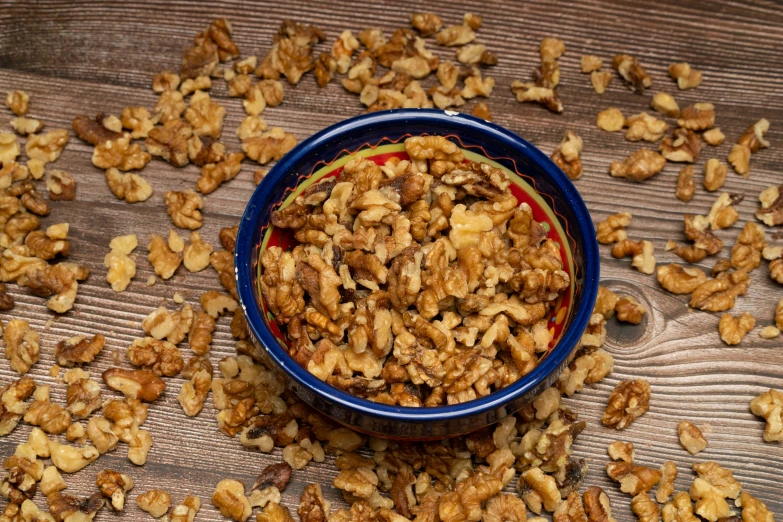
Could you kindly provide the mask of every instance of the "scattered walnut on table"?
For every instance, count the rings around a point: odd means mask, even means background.
[[[557,507],[560,503],[561,499],[554,477],[546,474],[538,467],[534,467],[521,475],[518,487],[520,496],[530,510],[537,514],[541,514],[541,508],[549,512],[554,512]]]
[[[768,262],[768,269],[770,277],[778,283],[783,285],[783,248],[779,247],[771,247],[767,246],[762,251],[762,255]]]
[[[613,57],[612,66],[618,73],[632,91],[638,94],[642,94],[646,88],[652,87],[652,79],[643,66],[639,62],[637,58],[626,54],[618,54]]]
[[[199,498],[195,496],[187,496],[181,503],[172,508],[169,518],[169,522],[193,522],[201,506],[201,503]]]
[[[72,176],[62,170],[51,170],[48,175],[46,181],[46,186],[49,197],[52,201],[72,201],[76,195],[76,183]]]
[[[731,251],[731,266],[736,269],[744,269],[749,272],[761,265],[762,252],[766,245],[764,229],[759,225],[750,221],[745,224],[743,229],[737,238],[736,242]]]
[[[655,272],[656,264],[656,260],[654,256],[654,245],[649,241],[644,240],[640,241],[635,241],[628,239],[624,239],[615,244],[612,248],[611,252],[612,256],[619,259],[630,256],[632,257],[632,266],[644,274],[651,274]]]
[[[625,296],[617,301],[615,308],[618,320],[621,321],[633,324],[640,324],[643,317],[647,310],[631,296]]]
[[[674,97],[667,93],[663,92],[658,92],[653,97],[651,101],[651,107],[658,112],[670,117],[676,118],[680,118],[680,109],[678,104]]]
[[[728,167],[715,158],[711,158],[705,163],[704,170],[704,188],[709,191],[715,191],[721,188],[725,183]]]
[[[572,131],[567,130],[562,140],[558,145],[550,158],[573,180],[578,179],[582,174],[582,163],[580,157],[583,145],[583,140]]]
[[[25,136],[36,134],[41,131],[44,125],[40,120],[24,117],[20,117],[11,119],[10,123],[15,132],[20,135]]]
[[[131,136],[127,134],[115,140],[104,141],[96,145],[92,158],[93,163],[97,168],[108,169],[115,168],[122,171],[137,170],[141,169],[150,161],[151,157],[139,144],[131,143]]]
[[[719,330],[721,339],[728,345],[738,345],[744,337],[755,325],[755,319],[752,314],[745,312],[738,317],[734,317],[727,313],[722,315],[719,324]]]
[[[616,132],[621,130],[626,125],[626,119],[620,110],[613,107],[611,107],[598,113],[596,120],[596,124],[599,128],[608,132]]]
[[[128,475],[119,473],[110,469],[105,469],[96,475],[96,484],[103,496],[109,499],[111,507],[116,511],[122,511],[125,505],[126,493],[132,489],[134,485],[132,480]]]
[[[746,145],[734,144],[731,149],[727,159],[728,162],[736,172],[746,178],[749,177],[750,169],[750,150]]]
[[[19,90],[16,91],[8,92],[5,101],[5,105],[17,116],[22,116],[26,115],[29,109],[29,95],[23,91]]]
[[[134,340],[127,350],[127,355],[129,362],[135,366],[152,370],[156,375],[169,377],[178,375],[184,365],[182,357],[175,345],[167,341],[155,339],[151,337],[144,337],[146,338]]]
[[[248,158],[262,165],[266,164],[270,161],[278,161],[297,144],[296,139],[293,134],[287,133],[280,127],[273,127],[268,131],[242,139],[242,149]]]
[[[631,224],[632,214],[628,212],[623,212],[617,214],[608,216],[606,220],[599,222],[596,233],[597,239],[601,244],[608,244],[615,243],[627,239],[627,233],[624,228]]]
[[[737,141],[737,144],[748,148],[751,153],[756,153],[762,148],[769,147],[769,142],[765,139],[765,135],[768,130],[770,125],[769,121],[763,118],[758,121],[747,128]]]
[[[155,518],[161,517],[167,513],[171,503],[171,499],[169,493],[164,490],[158,489],[152,489],[136,497],[136,503],[139,508]]]
[[[687,421],[681,421],[678,426],[678,432],[680,443],[691,455],[695,455],[706,448],[708,443],[701,430],[693,424]]]
[[[607,426],[620,430],[624,429],[640,416],[648,410],[650,397],[650,386],[648,382],[641,379],[636,380],[621,381],[615,388],[609,398],[609,402],[602,418],[602,423]]]
[[[145,201],[152,195],[153,189],[144,178],[134,173],[121,173],[117,168],[111,168],[106,171],[106,180],[110,189],[115,196],[129,203],[133,203]]]
[[[187,270],[191,272],[198,272],[210,265],[210,255],[213,250],[213,246],[202,240],[200,234],[195,231],[191,232],[189,244],[184,248],[183,257],[183,263]]]
[[[41,134],[37,134],[29,136],[26,143],[25,148],[29,159],[35,159],[47,163],[53,162],[58,159],[69,140],[69,134],[67,130],[63,129],[58,129]]]
[[[591,55],[583,55],[580,60],[580,68],[582,73],[588,74],[601,69],[603,63],[601,58],[597,56]]]
[[[148,247],[149,253],[148,258],[156,274],[163,279],[170,279],[174,274],[176,270],[182,262],[182,258],[181,254],[174,252],[160,235],[153,234]]]
[[[657,267],[657,278],[660,284],[668,291],[674,294],[689,294],[695,290],[698,286],[707,281],[707,276],[701,268],[693,267],[684,267],[680,265],[673,264]]]
[[[678,176],[676,187],[676,195],[678,199],[684,202],[689,202],[693,197],[695,193],[694,168],[691,164],[681,169]]]
[[[200,228],[202,225],[203,217],[200,211],[203,207],[203,200],[198,194],[192,191],[185,191],[181,192],[169,191],[164,194],[164,200],[173,224],[178,227],[193,230]]]
[[[245,157],[244,153],[237,152],[226,154],[225,159],[217,163],[210,163],[203,166],[201,170],[201,176],[196,184],[196,189],[203,194],[209,194],[218,188],[221,184],[234,178],[239,172],[241,168],[241,162]]]
[[[597,94],[603,94],[611,82],[613,78],[612,74],[607,71],[593,71],[590,76],[591,83],[594,89]]]
[[[73,417],[77,419],[87,418],[91,413],[101,407],[100,386],[96,381],[90,379],[88,374],[78,369],[67,371],[63,380],[69,385],[66,392],[66,407]]]
[[[773,514],[764,503],[744,490],[741,494],[739,501],[742,507],[742,519],[745,520],[757,522],[768,522],[774,520]]]
[[[715,119],[715,109],[713,104],[709,103],[696,103],[683,109],[677,122],[680,127],[696,131],[700,131],[708,129],[714,125]]]
[[[209,90],[212,86],[212,82],[209,76],[202,75],[195,78],[186,78],[179,86],[179,90],[183,96],[187,96],[199,90]]]
[[[529,82],[514,81],[511,86],[512,91],[515,95],[518,102],[537,102],[544,106],[552,112],[559,113],[563,112],[563,106],[554,89],[536,85],[535,83]]]
[[[162,127],[154,127],[149,132],[145,144],[147,149],[152,156],[160,157],[169,163],[177,167],[185,166],[189,161],[189,141],[193,134],[193,130],[189,124],[179,119],[170,119],[164,123]]]
[[[150,370],[128,370],[117,368],[109,368],[103,372],[102,376],[104,381],[108,387],[122,393],[128,398],[151,402],[157,399],[164,392],[166,385],[162,380]]]
[[[635,454],[634,450],[634,446],[632,442],[613,441],[607,448],[607,452],[611,459],[617,461],[621,461],[629,464],[633,463]]]
[[[0,132],[0,163],[7,165],[13,163],[20,154],[20,147],[17,138],[14,134],[5,132]],[[43,163],[47,163],[47,161],[43,161]]]
[[[767,424],[765,428],[763,438],[767,442],[783,441],[783,392],[770,388],[769,390],[753,398],[750,402],[750,408],[753,414],[764,418]]]
[[[32,365],[38,361],[40,348],[40,335],[31,329],[27,321],[19,319],[13,319],[7,323],[4,330],[5,355],[9,362],[12,369],[22,375],[28,372]]]
[[[27,423],[31,425],[40,427],[45,432],[51,434],[57,434],[64,433],[68,428],[71,423],[71,416],[70,412],[58,404],[50,402],[48,393],[41,394],[40,391],[49,389],[47,387],[40,387],[36,390],[36,394],[40,394],[42,397],[35,400],[29,407],[24,415],[23,420]]]
[[[664,137],[659,146],[659,151],[663,157],[667,160],[675,162],[685,162],[692,163],[697,160],[702,147],[700,137],[693,131],[684,127],[679,127],[674,129],[671,137],[669,136]]]
[[[89,339],[83,335],[73,337],[60,341],[57,345],[55,351],[55,358],[58,364],[66,367],[88,363],[93,361],[96,356],[100,353],[104,346],[105,339],[102,334],[97,334]]]
[[[241,482],[230,479],[223,479],[217,485],[212,497],[212,502],[220,511],[223,516],[231,518],[238,522],[242,522],[246,520],[250,517],[252,508],[244,492],[244,486]]]
[[[689,306],[703,310],[716,312],[729,310],[733,307],[737,297],[746,293],[750,282],[747,272],[742,269],[731,272],[721,272],[715,279],[711,279],[706,281],[695,288],[691,295]]]
[[[163,92],[177,89],[180,83],[180,76],[177,74],[167,70],[155,75],[152,82],[152,88],[155,93],[161,93]]]
[[[665,134],[669,127],[665,121],[658,119],[643,111],[642,113],[629,117],[625,120],[625,124],[628,128],[625,137],[627,141],[642,141],[655,142],[661,139]]]
[[[636,495],[631,501],[631,510],[636,515],[640,522],[657,522],[660,518],[660,508],[649,496],[646,492]]]
[[[755,214],[756,218],[769,226],[775,226],[783,224],[783,185],[779,186],[772,185],[763,190],[759,195],[760,207]]]
[[[620,490],[633,496],[648,492],[660,481],[662,474],[656,469],[625,462],[618,462],[609,462],[606,466],[606,472],[610,479],[620,484]]]
[[[690,64],[685,62],[671,64],[668,68],[668,71],[671,78],[677,81],[678,87],[681,90],[691,89],[697,87],[702,82],[702,72],[691,68]]]
[[[610,168],[610,174],[614,177],[621,177],[636,182],[641,182],[657,174],[662,170],[666,163],[666,158],[659,154],[649,149],[640,149],[632,154],[621,162],[617,161],[611,163]]]
[[[202,369],[193,374],[190,380],[184,382],[178,397],[178,401],[182,407],[186,415],[192,417],[197,415],[202,408],[212,383],[212,377],[210,373]]]

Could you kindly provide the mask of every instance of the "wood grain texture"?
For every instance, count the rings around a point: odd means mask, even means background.
[[[668,238],[682,239],[682,213],[706,213],[716,196],[701,189],[702,164],[710,157],[725,158],[731,145],[749,124],[764,116],[773,123],[767,137],[773,146],[753,156],[750,180],[730,173],[724,190],[747,196],[738,208],[742,219],[731,229],[718,232],[729,248],[745,221],[753,218],[758,191],[783,179],[783,78],[779,51],[783,45],[783,16],[776,2],[686,1],[471,2],[460,0],[432,7],[449,24],[461,22],[463,12],[472,11],[485,17],[478,39],[500,56],[500,63],[488,72],[497,83],[488,103],[497,121],[550,153],[568,127],[584,138],[584,177],[576,182],[596,222],[615,212],[629,209],[634,215],[630,236],[654,241],[659,263],[679,261],[662,249]],[[633,521],[628,497],[605,477],[606,445],[616,438],[635,442],[639,463],[659,467],[666,459],[678,463],[677,490],[686,490],[693,478],[688,468],[693,461],[714,460],[733,470],[740,481],[779,517],[783,516],[782,445],[762,443],[763,421],[749,413],[748,400],[769,387],[783,388],[783,353],[780,340],[760,339],[759,328],[770,323],[782,289],[768,278],[765,265],[753,272],[750,290],[732,312],[752,311],[759,324],[738,347],[726,347],[717,336],[718,315],[689,310],[686,298],[666,294],[652,277],[640,274],[602,248],[602,279],[612,288],[635,296],[650,310],[641,326],[621,326],[610,320],[607,348],[615,357],[615,370],[606,380],[565,401],[589,423],[575,446],[576,455],[589,458],[591,469],[586,484],[601,485],[610,496],[618,521]],[[244,3],[225,0],[210,3],[172,2],[5,2],[0,3],[0,93],[20,88],[31,94],[31,115],[43,119],[49,128],[68,128],[76,114],[118,113],[127,105],[154,106],[156,97],[150,88],[152,76],[164,69],[178,69],[182,52],[213,17],[229,17],[242,55],[264,55],[282,18],[318,24],[329,36],[315,51],[326,50],[341,31],[376,26],[388,32],[405,25],[417,2],[350,3],[333,1]],[[164,191],[191,188],[199,175],[196,166],[179,169],[155,160],[143,170],[156,192],[146,203],[130,205],[117,200],[108,190],[102,172],[91,165],[92,148],[73,137],[56,166],[69,172],[79,181],[77,201],[57,203],[43,223],[70,222],[73,260],[89,265],[93,275],[80,289],[74,310],[56,318],[39,298],[11,285],[17,306],[0,319],[25,318],[42,334],[42,358],[30,373],[39,383],[52,384],[52,399],[63,403],[65,387],[47,376],[56,342],[74,334],[106,333],[108,347],[88,369],[95,378],[112,363],[112,353],[123,350],[141,333],[140,320],[177,290],[194,304],[202,291],[220,286],[213,270],[190,275],[182,267],[170,281],[145,285],[152,270],[146,258],[149,233],[165,233],[171,225],[161,201]],[[175,399],[183,379],[173,377],[163,398],[150,407],[147,424],[155,440],[147,465],[138,469],[127,461],[123,447],[67,480],[70,494],[93,493],[95,474],[106,467],[129,473],[137,485],[130,497],[154,487],[169,489],[175,503],[190,493],[203,499],[198,521],[224,520],[209,501],[215,484],[224,477],[236,478],[249,485],[264,466],[280,460],[279,449],[272,456],[250,452],[218,432],[211,398],[198,418],[187,419]],[[676,95],[681,107],[700,101],[714,102],[727,142],[717,148],[705,146],[696,168],[697,194],[689,204],[674,199],[678,165],[669,163],[661,174],[640,185],[609,177],[608,164],[642,147],[594,127],[596,112],[612,105],[629,115],[649,109],[650,95],[660,89]],[[285,86],[285,103],[263,112],[270,125],[281,125],[301,140],[325,126],[362,112],[360,102],[334,83],[320,90],[310,74],[296,87]],[[538,43],[543,36],[559,36],[567,45],[559,90],[566,112],[555,116],[539,106],[515,103],[508,88],[514,79],[526,79],[538,60]],[[581,54],[598,54],[607,64],[618,51],[637,55],[655,79],[650,94],[634,95],[616,78],[604,96],[596,95],[578,66]],[[653,388],[650,411],[622,433],[600,426],[600,416],[613,385],[627,378],[648,378]],[[253,165],[247,163],[238,177],[206,198],[203,238],[218,246],[218,229],[236,223],[252,190]],[[118,296],[107,286],[102,260],[112,236],[139,233],[138,273],[127,292]],[[320,482],[332,501],[339,497],[329,485],[336,472],[329,456],[326,462],[297,472],[282,497],[293,513],[305,483]],[[685,452],[677,442],[676,425],[685,418],[703,427],[710,444],[696,459]],[[231,149],[239,148],[233,131],[244,116],[240,101],[226,96],[225,84],[217,81],[212,92],[227,109],[224,140]],[[666,72],[667,65],[685,60],[704,72],[704,84],[695,90],[678,91]],[[235,352],[225,317],[219,321],[211,356],[213,363]],[[22,426],[0,442],[0,456],[9,456],[30,430]],[[141,520],[147,518],[131,501],[121,517],[103,510],[95,520]],[[4,358],[0,363],[0,383],[16,378]],[[453,51],[430,45],[440,58],[453,59]],[[7,130],[11,112],[0,109],[0,127]],[[714,257],[701,264],[711,269]]]

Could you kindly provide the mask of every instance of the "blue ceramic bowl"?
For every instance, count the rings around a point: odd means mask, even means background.
[[[240,224],[236,246],[236,276],[238,293],[251,335],[269,365],[304,402],[341,423],[366,433],[402,439],[433,439],[463,434],[491,424],[529,404],[540,392],[552,385],[577,347],[592,311],[599,283],[599,258],[594,229],[587,208],[573,184],[544,153],[517,135],[495,124],[470,116],[449,111],[418,109],[406,109],[371,113],[346,120],[313,135],[287,154],[272,168],[251,197]],[[571,276],[572,287],[550,321],[555,340],[551,349],[534,370],[513,384],[482,398],[456,405],[427,408],[389,406],[353,396],[321,381],[296,363],[284,349],[285,337],[266,310],[258,284],[260,252],[270,244],[290,246],[293,240],[269,225],[271,211],[291,201],[307,186],[340,168],[351,154],[360,153],[382,163],[390,156],[404,154],[403,141],[407,136],[435,133],[447,136],[461,147],[468,158],[491,162],[505,169],[512,179],[515,195],[532,206],[537,220],[544,222],[552,238],[560,242],[565,265]]]

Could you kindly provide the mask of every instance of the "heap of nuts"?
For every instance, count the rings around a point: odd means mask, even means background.
[[[532,370],[553,339],[546,323],[555,303],[571,283],[556,243],[533,217],[530,205],[520,204],[509,188],[511,182],[503,170],[484,163],[467,161],[458,147],[443,136],[419,136],[404,141],[410,160],[391,160],[382,166],[358,156],[346,164],[338,177],[330,177],[310,187],[288,206],[272,213],[271,224],[291,231],[299,244],[288,253],[275,246],[263,252],[261,286],[265,302],[279,324],[287,326],[290,354],[298,363],[320,379],[349,392],[381,403],[411,406],[432,406],[465,402],[504,388]]]

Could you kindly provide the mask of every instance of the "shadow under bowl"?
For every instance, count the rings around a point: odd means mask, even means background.
[[[277,374],[298,397],[318,411],[343,424],[365,433],[398,439],[419,440],[444,438],[477,430],[521,409],[555,381],[579,343],[593,309],[599,281],[599,258],[594,229],[587,208],[573,184],[551,160],[538,149],[517,135],[495,124],[456,112],[424,109],[403,109],[372,113],[345,120],[311,136],[283,157],[269,172],[251,197],[241,221],[236,244],[235,267],[238,293],[258,358]],[[325,177],[338,175],[345,163],[356,153],[381,164],[393,157],[407,158],[403,143],[407,137],[425,134],[443,135],[462,148],[467,159],[488,162],[505,170],[512,181],[511,190],[519,201],[530,204],[535,217],[548,231],[548,237],[559,243],[565,269],[573,282],[551,314],[549,325],[554,337],[550,350],[532,371],[511,385],[478,399],[456,405],[416,408],[385,405],[355,396],[323,382],[296,363],[287,352],[285,332],[275,322],[265,304],[258,284],[261,251],[276,244],[286,250],[297,244],[291,233],[270,226],[271,211],[285,206],[309,186]]]

